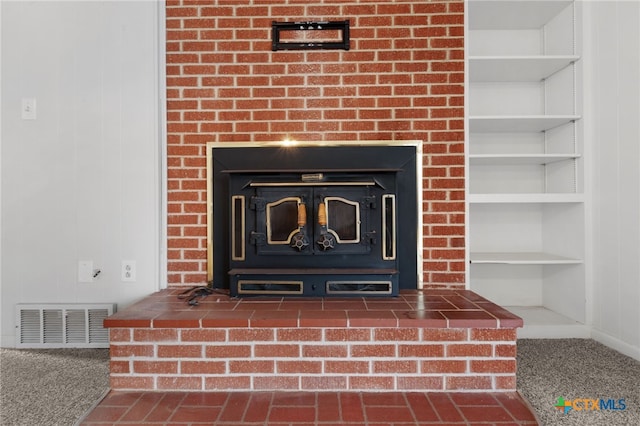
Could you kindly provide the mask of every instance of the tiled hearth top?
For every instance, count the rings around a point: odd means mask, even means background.
[[[110,328],[185,328],[274,327],[409,327],[432,328],[522,328],[523,319],[469,290],[403,290],[398,297],[307,298],[281,297],[232,298],[225,294],[215,293],[199,299],[196,307],[177,297],[186,288],[180,287],[161,290],[105,319],[104,326]]]
[[[387,392],[383,393],[321,392],[214,392],[205,393],[164,392],[122,392],[112,391],[80,424],[84,426],[136,426],[192,425],[301,426],[334,426],[338,425],[361,426],[430,426],[477,425],[532,426],[540,424],[528,403],[517,393],[453,393]]]

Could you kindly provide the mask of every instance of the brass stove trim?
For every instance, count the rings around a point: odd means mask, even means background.
[[[382,235],[383,233],[382,242],[382,256],[383,260],[396,260],[396,198],[395,194],[384,194],[382,197]],[[387,225],[391,221],[391,227],[390,231],[392,236],[390,239],[392,243],[391,247],[387,247],[387,240],[385,236],[388,230]],[[391,202],[391,218],[387,217],[386,202]]]
[[[342,281],[327,281],[325,291],[327,295],[371,295],[392,294],[393,290],[393,285],[391,281],[371,281],[373,280],[357,281],[346,280]],[[350,290],[332,290],[331,287],[333,285],[354,285],[352,284],[361,285],[378,285],[382,284],[387,286],[387,289],[382,291]]]
[[[238,294],[269,294],[271,295],[276,294],[299,295],[303,294],[304,290],[304,285],[303,281],[293,281],[271,280],[238,280],[237,284]],[[261,285],[273,285],[299,287],[297,289],[281,291],[267,290],[253,290],[243,289],[243,286],[248,284]]]
[[[231,229],[232,229],[231,236],[231,244],[232,260],[237,261],[244,261],[246,256],[245,237],[246,222],[245,211],[245,196],[239,195],[234,195],[232,198]],[[237,231],[240,231],[239,246],[236,240]],[[239,211],[240,215],[240,223],[236,223],[236,217]],[[239,248],[239,255],[238,253]]]
[[[297,147],[306,147],[349,146],[353,147],[362,146],[411,146],[416,148],[416,196],[418,208],[422,205],[423,172],[422,155],[423,151],[422,147],[424,142],[420,140],[404,140],[340,141],[303,141],[284,140],[260,142],[251,141],[229,142],[207,142],[206,147],[207,189],[207,282],[213,282],[214,268],[213,239],[213,190],[214,186],[213,177],[213,148],[249,148],[272,147],[289,147],[293,149]],[[423,216],[418,212],[417,217],[417,228],[418,232],[416,256],[417,264],[416,263],[418,283],[417,288],[422,289],[424,285],[423,276],[424,267],[422,254],[423,246]]]

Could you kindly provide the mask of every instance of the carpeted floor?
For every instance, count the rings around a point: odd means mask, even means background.
[[[517,388],[531,404],[543,425],[569,425],[636,426],[640,425],[640,362],[628,357],[592,340],[584,339],[524,339],[518,341],[518,357]],[[554,408],[560,397],[570,401],[578,399],[614,399],[616,408],[622,408],[618,400],[624,399],[625,410],[571,410],[567,413]],[[576,407],[580,408],[585,403],[579,402]],[[592,403],[587,403],[590,409]]]
[[[592,340],[577,339],[539,340],[518,340],[518,389],[534,408],[543,425],[592,425],[613,426],[640,425],[640,362],[620,354]],[[7,426],[27,425],[32,426],[72,426],[104,395],[108,387],[108,350],[95,349],[25,350],[0,349],[0,425]],[[567,414],[555,408],[559,397],[572,401],[576,399],[614,399],[617,408],[621,408],[619,400],[624,399],[626,410],[570,410]]]
[[[109,385],[109,349],[63,349],[29,350],[0,349],[0,426],[71,426],[106,393]]]

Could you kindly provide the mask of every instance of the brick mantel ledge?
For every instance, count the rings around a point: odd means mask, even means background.
[[[198,306],[190,306],[176,296],[185,289],[175,288],[160,291],[107,318],[104,323],[110,330],[111,352],[111,388],[119,390],[320,390],[335,391],[348,390],[515,391],[516,381],[516,329],[522,326],[522,320],[505,309],[468,290],[445,290],[403,291],[398,298],[256,298],[234,299],[222,294],[214,294],[199,300]]]

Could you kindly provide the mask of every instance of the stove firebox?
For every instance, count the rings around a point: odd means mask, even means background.
[[[232,296],[278,295],[303,296],[396,296],[401,288],[417,288],[417,154],[415,145],[276,146],[269,144],[252,147],[241,147],[230,143],[210,146],[213,231],[211,237],[214,287],[229,288]]]

